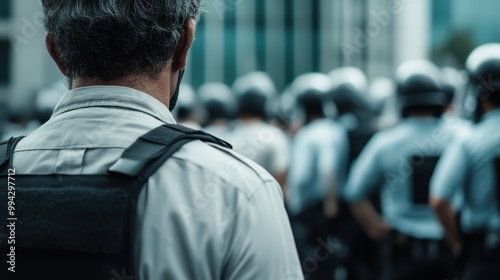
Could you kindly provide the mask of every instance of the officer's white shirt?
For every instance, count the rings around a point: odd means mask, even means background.
[[[454,112],[448,112],[442,115],[441,122],[443,129],[449,130],[449,133],[451,133],[455,135],[455,137],[468,137],[472,131],[473,126],[472,122],[463,118],[462,118]]]
[[[346,187],[346,199],[351,202],[356,202],[367,198],[372,191],[380,188],[381,194],[381,203],[384,219],[395,229],[409,236],[427,239],[441,239],[443,235],[442,229],[428,204],[414,204],[412,198],[414,168],[411,163],[413,156],[427,157],[432,156],[440,156],[454,135],[442,126],[440,120],[432,118],[406,118],[394,127],[377,133],[368,143],[352,167]]]
[[[137,212],[138,222],[136,227],[135,252],[138,279],[236,279],[302,279],[298,257],[287,216],[284,209],[281,189],[272,177],[258,165],[227,149],[208,145],[198,141],[186,145],[160,168],[150,179],[140,194]],[[70,91],[63,96],[49,121],[18,144],[14,158],[14,166],[18,174],[103,174],[138,137],[165,123],[176,123],[165,105],[147,94],[125,87],[100,86],[83,88]]]
[[[293,140],[292,149],[292,158],[287,180],[288,190],[288,195],[287,200],[290,213],[297,214],[309,207],[324,200],[327,187],[324,174],[335,174],[337,181],[337,197],[343,197],[343,186],[345,182],[349,150],[349,143],[346,129],[342,126],[331,120],[327,119],[316,120],[301,128]]]
[[[451,202],[453,197],[456,193],[464,195],[464,204],[461,210],[461,219],[462,229],[467,233],[472,233],[476,231],[500,230],[500,193],[496,186],[499,184],[499,175],[495,171],[495,160],[500,159],[500,131],[498,127],[500,120],[500,108],[486,114],[481,122],[471,128],[471,132],[466,136],[457,138],[445,151],[437,166],[431,181],[431,196]]]
[[[288,140],[282,131],[271,125],[261,121],[240,121],[235,124],[235,127],[228,139],[228,140],[233,146],[234,150],[251,159],[263,167],[273,175],[276,175],[287,171],[289,162],[289,153],[290,153]]]

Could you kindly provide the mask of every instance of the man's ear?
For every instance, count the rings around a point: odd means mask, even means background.
[[[184,32],[181,36],[177,45],[175,53],[173,59],[172,68],[173,71],[177,71],[181,70],[185,68],[187,63],[187,58],[189,50],[193,42],[196,28],[196,22],[192,19],[188,19],[185,23],[184,28]]]
[[[50,55],[56,64],[63,75],[68,76],[67,69],[64,65],[61,55],[59,51],[52,40],[52,39],[48,33],[45,40],[46,46],[46,47]]]

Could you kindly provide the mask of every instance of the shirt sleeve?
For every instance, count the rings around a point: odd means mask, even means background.
[[[276,279],[303,279],[300,264],[288,218],[281,199],[280,188],[276,182],[269,182],[259,188],[252,198],[240,197],[241,201],[232,221],[232,229],[228,236],[230,240],[222,279],[233,280]]]
[[[281,188],[267,173],[261,180],[253,178],[255,174],[239,171],[238,163],[229,169],[231,174],[241,174],[233,178],[229,173],[220,176],[211,172],[204,172],[204,167],[181,160],[170,159],[159,171],[159,175],[151,177],[141,193],[138,203],[135,251],[138,279],[191,279],[195,280],[214,279],[228,280],[263,279],[283,279],[283,275],[296,275],[301,269],[289,221],[285,211]],[[165,177],[166,171],[177,176]],[[289,279],[303,279],[295,277]]]
[[[348,141],[346,133],[344,129],[340,130],[332,131],[332,134],[320,140],[320,143],[318,153],[318,165],[321,174],[330,176],[331,174],[336,182],[337,192],[340,193],[345,180],[345,172],[347,163],[348,151]]]
[[[312,145],[307,136],[300,134],[294,140],[292,146],[292,155],[293,159],[290,164],[290,171],[288,177],[288,183],[291,188],[298,191],[307,181],[311,172],[311,166],[313,166],[313,160],[315,156],[314,151],[312,148]]]
[[[287,177],[287,186],[288,190],[287,195],[287,205],[290,213],[297,214],[300,210],[306,199],[303,193],[308,191],[307,190],[308,183],[313,174],[314,161],[316,157],[315,152],[312,148],[312,144],[307,134],[299,133],[292,142],[292,159],[290,163],[290,168]]]
[[[345,188],[345,197],[348,202],[356,202],[365,198],[380,185],[381,179],[383,176],[383,168],[381,165],[380,158],[381,150],[379,137],[374,136],[368,143],[359,156],[353,165]]]
[[[288,140],[284,134],[284,133],[277,129],[273,130],[275,139],[272,144],[273,146],[273,154],[271,166],[272,171],[273,175],[279,174],[287,171],[289,166],[289,160],[290,162],[289,156],[290,150]]]
[[[457,140],[453,144],[447,148],[438,162],[430,182],[430,189],[431,197],[453,202],[454,201],[457,190],[462,189],[465,184],[467,179],[468,161],[467,151],[466,150],[463,141]]]
[[[335,141],[335,139],[329,135],[323,139],[319,139],[320,141],[318,147],[318,166],[321,174],[330,173],[336,169],[340,160],[338,150],[337,152],[338,145],[338,141]]]
[[[347,130],[343,130],[340,137],[340,141],[336,151],[338,154],[338,160],[335,166],[337,173],[337,178],[339,186],[340,192],[343,193],[347,178],[350,150],[349,139],[348,135]]]

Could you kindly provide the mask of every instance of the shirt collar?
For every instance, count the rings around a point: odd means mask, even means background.
[[[79,88],[66,92],[62,97],[54,110],[52,117],[60,115],[67,112],[79,109],[93,107],[106,107],[123,108],[142,112],[151,116],[163,122],[173,124],[177,123],[167,107],[155,98],[143,92],[131,88],[118,86],[91,86]]]

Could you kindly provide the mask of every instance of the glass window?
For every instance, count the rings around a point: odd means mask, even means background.
[[[233,83],[237,77],[236,76],[236,65],[237,61],[236,50],[236,39],[237,41],[236,32],[236,13],[231,11],[225,12],[224,24],[225,28],[224,37],[225,54],[224,63],[224,82],[229,85]]]
[[[262,71],[266,71],[266,62],[267,64],[266,49],[266,9],[265,0],[257,0],[256,3],[255,27],[256,45],[255,44],[256,52],[257,66],[257,70]]]
[[[11,0],[0,0],[0,20],[10,18],[11,14]]]
[[[0,86],[4,86],[9,84],[10,80],[10,64],[11,48],[10,41],[7,39],[0,39]]]

